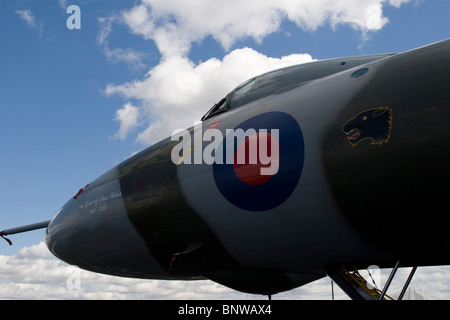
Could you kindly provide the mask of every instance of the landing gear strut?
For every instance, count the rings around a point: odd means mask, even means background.
[[[362,277],[355,266],[345,266],[343,265],[331,268],[327,270],[327,274],[352,300],[394,300],[386,294],[386,293],[400,265],[400,261],[397,261],[382,291],[368,284],[367,280]],[[418,267],[414,266],[399,296],[398,300],[402,300],[403,297]]]

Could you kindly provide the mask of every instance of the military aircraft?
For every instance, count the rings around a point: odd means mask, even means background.
[[[371,55],[318,61],[277,70],[253,78],[239,86],[207,112],[199,124],[173,135],[126,160],[84,187],[50,221],[2,231],[1,236],[46,227],[46,243],[50,251],[61,260],[87,270],[116,276],[149,279],[182,280],[208,279],[242,292],[270,295],[296,288],[329,275],[352,299],[386,299],[385,290],[371,289],[357,271],[373,264],[383,268],[393,267],[392,277],[398,267],[412,267],[411,278],[417,266],[450,265],[450,239],[448,235],[447,200],[450,190],[450,39],[403,53]]]

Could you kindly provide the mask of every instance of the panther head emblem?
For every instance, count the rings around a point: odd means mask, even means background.
[[[392,123],[392,110],[387,107],[380,107],[361,112],[343,125],[342,129],[345,134],[345,140],[349,142],[354,147],[364,140],[371,140],[371,144],[375,144],[380,145],[389,141],[391,135]]]

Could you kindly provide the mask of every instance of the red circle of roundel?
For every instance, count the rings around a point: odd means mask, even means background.
[[[233,148],[234,160],[232,164],[225,161],[216,161],[213,165],[213,173],[216,184],[222,195],[230,202],[240,208],[251,211],[263,211],[272,209],[280,205],[292,194],[298,183],[302,172],[304,161],[304,142],[301,129],[294,117],[282,112],[269,112],[249,119],[234,128],[235,133],[238,128],[245,132],[251,132],[241,144],[237,146],[237,141],[231,144],[226,142],[230,135],[226,136],[222,141],[223,155],[227,154],[227,147]]]
[[[234,171],[238,178],[245,183],[251,185],[260,185],[268,181],[274,175],[275,171],[279,166],[279,147],[277,139],[269,133],[263,133],[259,132],[249,137],[237,147],[234,159]],[[265,148],[264,152],[268,151],[266,156],[270,157],[270,162],[264,161],[258,155],[258,147],[261,148],[261,147]],[[244,155],[240,160],[239,155]]]

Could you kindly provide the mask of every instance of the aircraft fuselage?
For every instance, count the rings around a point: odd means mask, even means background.
[[[436,44],[395,55],[378,55],[321,61],[279,70],[254,78],[235,89],[203,119],[198,140],[194,127],[176,139],[170,137],[123,162],[91,183],[65,205],[48,226],[46,241],[51,252],[60,259],[88,270],[120,276],[154,279],[210,279],[240,291],[267,294],[288,290],[324,277],[329,266],[348,263],[363,266],[374,264],[382,266],[401,259],[405,265],[426,265],[449,264],[450,241],[447,236],[446,197],[449,193],[450,123],[450,39]],[[227,145],[226,137],[240,129],[248,134],[243,141],[235,140],[233,145]],[[249,146],[252,140],[257,151],[266,146],[265,154],[250,163]],[[237,163],[237,157],[226,160],[226,153],[237,155],[247,149],[246,161]],[[209,155],[208,161],[193,161],[195,156]],[[178,162],[173,160],[173,149],[179,147]],[[205,136],[205,132],[216,134],[217,140]],[[187,140],[188,148],[181,148]]]

